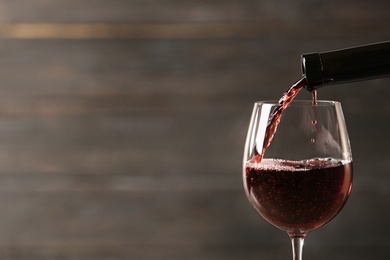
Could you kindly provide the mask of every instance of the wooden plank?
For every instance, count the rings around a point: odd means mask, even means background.
[[[339,24],[326,21],[315,22],[309,27],[303,27],[301,22],[264,20],[260,22],[218,23],[155,23],[127,24],[123,23],[119,24],[86,24],[44,23],[12,23],[0,25],[0,38],[23,39],[203,39],[250,38],[268,37],[280,35],[292,37],[302,37],[302,35],[311,35],[311,37],[355,37],[361,35],[362,30],[368,32],[372,35],[382,34],[383,28],[378,27],[371,21],[363,25],[356,23],[345,24],[341,28]]]
[[[265,20],[304,21],[309,22],[317,20],[328,21],[334,20],[345,21],[367,21],[389,20],[387,11],[390,2],[382,0],[373,0],[368,2],[363,0],[356,1],[346,0],[336,4],[329,2],[314,3],[309,0],[301,1],[297,3],[247,1],[244,3],[232,0],[209,0],[191,1],[169,0],[163,2],[151,0],[108,0],[88,0],[78,1],[74,0],[62,1],[58,0],[50,1],[27,1],[21,4],[11,0],[2,0],[0,5],[2,22],[17,22],[30,23],[49,22],[56,23],[60,22],[81,23],[112,23],[129,22],[133,23],[152,22],[166,22],[171,23],[182,22],[224,22],[261,21]]]
[[[243,119],[217,115],[203,119],[198,116],[190,116],[193,122],[189,122],[186,115],[174,118],[149,115],[147,120],[131,116],[114,118],[107,117],[74,117],[70,118],[62,117],[55,119],[44,119],[35,117],[2,121],[0,133],[5,137],[0,140],[1,150],[1,163],[0,168],[2,174],[37,174],[41,173],[64,174],[96,174],[139,175],[179,175],[183,174],[190,175],[228,174],[241,171],[239,163],[242,151],[243,132],[239,133],[239,139],[235,134]],[[219,128],[201,129],[200,125],[206,125],[220,120]],[[236,141],[225,143],[225,138],[234,136]],[[220,153],[222,147],[232,151],[226,154]],[[236,129],[219,133],[221,129],[231,127]],[[221,165],[220,160],[226,161]],[[202,158],[197,155],[203,153]],[[233,144],[236,148],[230,149]],[[198,133],[192,131],[198,129]],[[236,125],[232,126],[234,120]]]
[[[237,246],[231,245],[224,247],[215,246],[203,247],[193,246],[167,247],[151,246],[140,247],[124,246],[113,247],[101,246],[96,248],[75,246],[60,245],[51,247],[0,247],[0,256],[6,259],[26,259],[30,260],[53,259],[70,259],[95,259],[99,260],[108,259],[123,260],[131,258],[140,260],[159,259],[168,259],[177,260],[184,259],[195,260],[199,259],[197,253],[200,249],[203,253],[203,259],[208,260],[234,260],[244,257],[249,260],[264,259],[269,259],[282,260],[291,257],[291,251],[289,245],[279,247],[263,248],[256,246]],[[373,259],[382,259],[386,254],[386,249],[376,245],[353,247],[343,246],[327,247],[305,248],[304,257],[309,258],[314,258],[320,260],[325,260],[329,258],[330,252],[334,252],[332,255],[333,259],[349,259],[364,260],[368,258]]]

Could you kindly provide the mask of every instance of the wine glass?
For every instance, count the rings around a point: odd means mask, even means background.
[[[269,122],[270,116],[279,102],[268,101],[255,103],[246,140],[243,162],[243,177],[245,192],[251,204],[264,219],[278,228],[287,232],[292,240],[293,260],[301,260],[304,239],[307,233],[317,229],[325,224],[338,214],[346,202],[350,194],[352,186],[352,156],[349,139],[341,104],[335,101],[318,101],[313,104],[310,100],[304,101],[298,101],[294,100],[281,116],[279,124]],[[272,135],[269,124],[277,125],[276,131],[269,145],[265,145],[265,136]]]

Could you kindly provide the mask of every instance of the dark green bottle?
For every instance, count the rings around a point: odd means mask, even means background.
[[[304,87],[310,91],[324,86],[371,79],[383,77],[390,77],[390,41],[378,43],[343,49],[318,53],[313,53],[303,54],[301,57],[302,71],[306,79],[307,85]]]

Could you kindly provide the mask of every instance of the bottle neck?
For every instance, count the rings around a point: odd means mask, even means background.
[[[326,85],[340,84],[349,82],[366,80],[383,77],[390,77],[390,41],[338,50],[319,53],[313,53],[303,54],[301,57],[302,71],[306,78],[307,84],[306,89],[311,90],[316,89]]]

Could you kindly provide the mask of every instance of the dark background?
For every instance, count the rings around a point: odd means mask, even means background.
[[[330,50],[386,40],[390,40],[390,2],[386,0],[297,1],[179,0],[158,1],[154,0],[34,0],[24,1],[0,0],[0,259],[169,259],[173,260],[286,259],[292,258],[289,237],[261,219],[247,201],[242,186],[241,171],[243,148],[253,103],[258,100],[279,98],[284,91],[301,77],[300,54],[308,52]],[[390,223],[389,153],[388,148],[390,79],[380,79],[323,88],[318,92],[319,98],[342,101],[354,155],[354,185],[351,198],[339,216],[323,228],[308,235],[305,242],[304,259],[384,259],[388,257]],[[302,90],[298,99],[310,99],[310,93]]]

